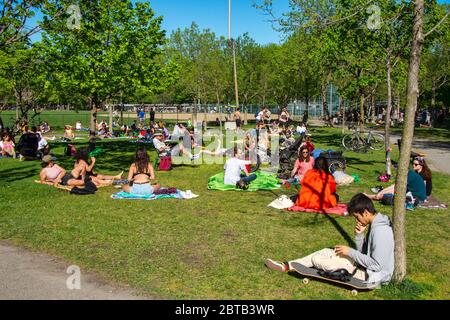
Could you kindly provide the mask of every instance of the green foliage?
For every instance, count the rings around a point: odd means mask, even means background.
[[[45,62],[47,74],[56,90],[64,94],[63,98],[70,101],[77,94],[97,107],[106,102],[114,99],[118,100],[124,96],[133,95],[136,91],[152,93],[158,93],[165,89],[176,76],[176,68],[173,64],[164,61],[161,57],[161,47],[164,42],[165,32],[160,30],[161,17],[155,17],[154,12],[147,3],[114,0],[84,1],[77,1],[81,13],[80,28],[70,28],[67,24],[71,17],[67,12],[57,16],[61,6],[67,9],[74,1],[58,1],[44,10],[44,23],[45,27],[41,42],[37,45]]]

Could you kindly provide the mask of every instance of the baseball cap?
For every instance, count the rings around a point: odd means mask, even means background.
[[[42,157],[42,161],[46,163],[48,163],[52,161],[53,160],[51,155],[44,155],[46,156]]]

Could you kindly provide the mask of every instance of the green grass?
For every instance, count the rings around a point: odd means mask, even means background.
[[[449,210],[417,210],[407,213],[406,221],[408,265],[408,281],[400,285],[392,285],[352,297],[347,289],[316,281],[304,285],[296,276],[276,273],[265,268],[264,260],[269,257],[284,261],[300,257],[322,248],[339,244],[352,245],[354,218],[279,211],[266,206],[280,194],[295,194],[294,188],[251,193],[210,191],[205,188],[209,177],[222,170],[222,165],[180,166],[169,172],[157,172],[157,178],[165,186],[190,189],[201,197],[190,200],[171,199],[152,201],[111,200],[110,195],[117,190],[112,187],[102,188],[93,196],[72,196],[64,191],[33,183],[38,176],[39,163],[0,159],[0,171],[1,200],[0,205],[0,239],[6,239],[29,248],[59,256],[81,267],[82,272],[93,271],[112,282],[130,285],[142,293],[160,298],[179,299],[449,299]],[[343,201],[348,201],[354,194],[379,184],[375,179],[384,169],[383,152],[360,154],[350,152],[345,154],[348,162],[348,173],[359,174],[361,183],[337,188]],[[98,145],[106,150],[106,155],[97,160],[96,172],[116,174],[129,167],[136,145],[124,141],[102,142]],[[337,149],[340,144],[340,129],[313,128],[315,147]],[[442,174],[434,174],[434,196],[449,203],[450,179]],[[52,144],[64,168],[73,166],[73,160],[62,157],[63,144]],[[391,208],[376,204],[379,211],[391,215]],[[394,151],[393,159],[397,159],[398,153]]]

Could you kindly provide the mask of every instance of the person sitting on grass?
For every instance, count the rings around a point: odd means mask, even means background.
[[[307,171],[313,169],[315,160],[310,154],[309,150],[307,146],[301,146],[298,152],[298,158],[295,163],[294,168],[291,173],[291,179],[286,179],[288,180],[283,181],[283,184],[292,184],[290,183],[300,184],[303,178]]]
[[[66,139],[69,139],[70,140],[75,138],[75,135],[73,131],[72,126],[68,125],[67,124],[64,128],[65,132],[64,130],[64,136],[62,136]]]
[[[346,269],[354,278],[372,283],[386,283],[390,281],[393,274],[394,266],[394,240],[392,226],[391,222],[388,216],[376,212],[373,202],[363,194],[359,193],[352,198],[348,205],[348,213],[356,219],[355,234],[355,239],[356,249],[351,248],[343,245],[337,245],[333,249],[327,248],[313,253],[305,257],[294,260],[284,263],[277,262],[271,259],[267,259],[265,264],[270,269],[282,272],[286,272],[292,270],[292,263],[297,262],[309,268],[314,268],[326,271],[336,271],[340,269]],[[368,230],[367,235],[363,236],[366,229]]]
[[[251,182],[257,178],[256,174],[250,174],[246,166],[252,162],[245,160],[241,159],[243,155],[241,150],[236,145],[233,150],[233,157],[227,160],[224,166],[224,184],[236,186],[237,184],[240,188],[243,186],[248,186]],[[240,173],[244,171],[244,174]]]
[[[315,147],[313,143],[311,141],[311,134],[306,134],[305,137],[305,142],[303,142],[301,146],[306,146],[309,150],[310,154],[312,154],[315,149]]]
[[[407,177],[407,192],[411,192],[412,196],[416,199],[415,205],[426,200],[427,196],[426,191],[424,180],[419,174],[412,170],[409,170]],[[385,188],[378,192],[377,194],[373,195],[366,194],[371,200],[380,201],[384,198],[392,198],[395,193],[395,184]]]
[[[191,153],[187,151],[182,142],[172,146],[166,145],[164,141],[164,137],[163,133],[159,132],[157,132],[153,135],[153,139],[152,141],[155,148],[158,152],[160,156],[164,156],[168,155],[173,156],[178,156],[181,154],[180,153],[189,157],[189,159],[194,160],[199,158],[200,154],[196,155],[192,155]],[[189,137],[190,142],[191,141],[191,137]]]
[[[8,133],[3,133],[1,137],[0,145],[0,149],[2,157],[6,157],[9,156],[13,158],[16,158],[15,145],[10,136]]]
[[[20,139],[18,144],[17,145],[17,149],[21,156],[21,160],[28,158],[35,158],[37,157],[37,153],[39,142],[39,137],[34,133],[30,131],[29,132],[29,128],[26,124],[23,129],[24,132]]]
[[[74,165],[74,168],[78,166],[84,171],[87,176],[91,178],[93,183],[97,186],[107,186],[112,185],[114,180],[120,180],[122,177],[123,171],[119,174],[115,176],[105,175],[98,174],[93,171],[96,161],[96,157],[91,157],[91,163],[89,163],[89,157],[88,148],[81,148],[77,150],[76,157],[76,161]]]
[[[329,171],[327,159],[323,157],[318,157],[314,162],[313,169],[308,170],[301,181],[302,186],[295,204],[297,206],[309,209],[320,210],[337,207],[338,197],[336,193],[336,183],[333,176]]]
[[[155,179],[155,175],[153,166],[150,162],[150,158],[145,148],[141,148],[136,151],[134,163],[130,167],[128,177],[129,185],[122,186],[123,191],[133,194],[142,195],[151,195],[162,186],[158,184],[151,185],[151,181]]]
[[[51,155],[45,155],[42,159],[42,168],[40,174],[40,182],[43,183],[52,184],[56,185],[60,184],[64,186],[84,186],[84,179],[83,172],[82,168],[78,167],[74,168],[69,174],[66,170],[53,162]]]
[[[426,192],[427,198],[431,195],[432,191],[432,176],[431,171],[426,163],[424,158],[419,156],[414,158],[413,163],[413,170],[417,173],[423,178],[425,185]]]

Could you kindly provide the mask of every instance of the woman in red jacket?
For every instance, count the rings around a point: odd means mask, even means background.
[[[327,161],[324,157],[319,157],[315,160],[313,169],[307,171],[302,180],[302,186],[299,193],[299,197],[294,205],[309,209],[321,210],[333,207],[336,207],[338,200],[336,193],[336,184],[333,176],[329,172]]]

